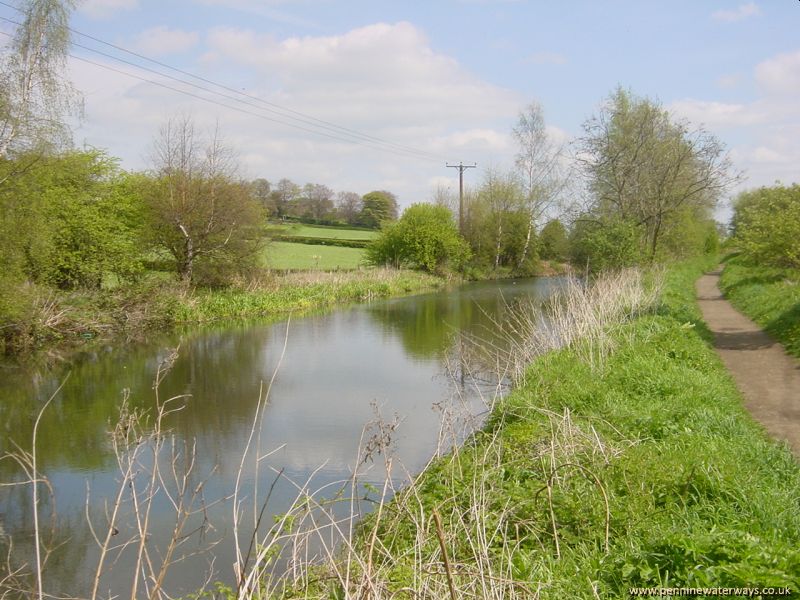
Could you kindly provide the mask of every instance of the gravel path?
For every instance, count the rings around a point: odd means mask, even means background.
[[[750,320],[734,309],[722,295],[718,286],[720,270],[705,275],[697,281],[696,286],[699,304],[705,321],[714,335],[714,347],[734,378],[745,399],[745,405],[755,419],[762,423],[771,436],[788,442],[796,456],[800,457],[800,362],[785,353],[782,347]]]

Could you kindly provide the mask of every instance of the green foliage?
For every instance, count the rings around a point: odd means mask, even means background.
[[[555,219],[550,221],[543,227],[539,237],[540,254],[541,258],[549,260],[563,261],[567,258],[569,250],[569,243],[566,229],[559,219]]]
[[[246,273],[256,267],[263,237],[263,208],[254,197],[248,184],[233,177],[234,168],[229,150],[222,145],[217,135],[208,140],[199,140],[195,135],[192,120],[184,117],[171,120],[163,126],[154,146],[157,173],[148,181],[144,181],[141,192],[147,208],[148,230],[155,248],[168,252],[174,259],[176,272],[183,280],[207,286],[219,286],[230,282],[234,275]]]
[[[800,358],[800,269],[782,269],[773,267],[753,266],[745,256],[741,255],[727,261],[720,282],[721,289],[734,306],[749,316],[783,344],[789,353]]]
[[[628,598],[630,587],[764,586],[799,588],[800,574],[800,509],[797,504],[800,468],[787,448],[769,440],[742,408],[741,398],[726,370],[701,335],[692,283],[710,262],[706,259],[674,267],[668,272],[661,314],[637,318],[614,334],[615,350],[603,367],[589,366],[573,348],[544,355],[531,366],[525,382],[495,408],[487,426],[454,455],[436,461],[420,479],[411,503],[429,515],[436,508],[445,521],[474,515],[474,495],[477,488],[486,516],[448,541],[453,555],[461,558],[464,571],[474,567],[464,559],[474,555],[473,526],[491,542],[495,515],[506,514],[504,537],[513,548],[512,575],[537,588],[538,598]],[[395,520],[385,516],[379,529],[380,544],[402,563],[393,571],[395,588],[413,585],[411,568],[403,569],[403,557],[418,552],[436,552],[435,535],[428,536],[430,547],[414,547],[424,536],[411,519],[400,515]],[[507,568],[506,558],[490,546],[486,551],[498,568]],[[606,501],[609,513],[609,544],[605,550]],[[553,464],[561,467],[553,478]]]
[[[57,164],[47,169],[47,177],[38,183],[42,186],[38,192],[45,204],[45,216],[53,223],[52,252],[44,269],[47,281],[61,288],[100,288],[108,274],[114,275],[118,281],[131,281],[141,274],[142,268],[139,244],[143,220],[142,208],[125,175],[118,173],[116,162],[100,152],[72,152],[59,159]]]
[[[362,199],[362,207],[357,220],[357,224],[361,226],[376,229],[380,227],[384,222],[397,219],[397,205],[396,200],[391,193],[383,191],[373,191],[364,195]]]
[[[670,113],[654,100],[637,96],[619,87],[609,97],[598,115],[584,123],[584,137],[580,140],[581,160],[590,179],[590,186],[594,199],[590,212],[594,218],[630,223],[636,227],[639,257],[636,262],[647,263],[670,257],[684,257],[703,252],[714,205],[723,192],[737,180],[724,147],[714,136],[702,129],[692,129],[687,122],[675,120]]]
[[[70,151],[58,156],[40,157],[29,164],[27,156],[4,166],[11,169],[15,164],[26,164],[26,168],[0,188],[0,204],[5,215],[3,240],[0,244],[3,261],[19,279],[25,278],[38,283],[48,283],[67,290],[82,287],[99,288],[110,275],[118,281],[132,280],[142,272],[139,243],[143,219],[141,207],[129,183],[129,177],[120,172],[115,161],[100,151]]]
[[[740,194],[735,201],[733,224],[735,240],[743,252],[743,258],[754,264],[776,267],[800,268],[800,183],[788,187],[779,185],[768,188],[764,187]]]
[[[573,263],[580,268],[587,268],[592,272],[599,272],[610,269],[618,269],[638,264],[642,259],[640,248],[640,229],[634,224],[628,221],[608,219],[594,220],[587,217],[576,221],[570,238],[571,258]]]
[[[432,272],[447,268],[458,269],[469,256],[469,248],[459,234],[453,221],[451,212],[445,207],[426,204],[415,204],[405,210],[400,220],[395,223],[385,226],[378,238],[367,247],[367,259],[371,264],[378,265],[408,266]]]
[[[70,43],[69,18],[76,4],[71,0],[29,0],[18,4],[20,22],[6,51],[0,54],[0,158],[16,157],[27,152],[66,147],[69,142],[69,130],[64,121],[65,116],[79,112],[77,96],[65,75]]]
[[[467,195],[464,235],[470,246],[473,257],[470,266],[473,271],[490,273],[494,275],[509,273],[528,275],[535,273],[537,265],[537,241],[525,195],[518,177],[512,173],[506,174],[489,171],[477,192]]]
[[[215,290],[201,290],[189,301],[181,303],[174,313],[176,321],[193,323],[235,318],[255,318],[326,307],[339,303],[360,301],[370,298],[387,297],[417,291],[434,289],[443,286],[444,280],[427,274],[407,271],[376,271],[372,269],[310,281],[279,280],[273,288],[248,291],[237,289]]]

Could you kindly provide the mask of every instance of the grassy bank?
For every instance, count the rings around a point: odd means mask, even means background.
[[[771,441],[742,408],[740,394],[708,343],[694,297],[693,282],[711,262],[678,266],[668,271],[660,308],[612,327],[611,344],[588,352],[585,341],[540,357],[530,366],[517,388],[495,408],[486,427],[455,453],[435,462],[419,479],[366,520],[352,550],[332,570],[337,574],[324,581],[318,573],[302,584],[320,597],[344,597],[343,586],[356,598],[358,589],[371,588],[374,598],[629,598],[632,587],[788,587],[800,593],[800,467],[786,448]],[[606,353],[602,361],[586,360],[599,351]]]
[[[336,272],[315,272],[293,273],[278,277],[254,290],[233,289],[210,291],[199,291],[185,298],[176,309],[175,319],[180,322],[203,322],[231,318],[252,318],[277,313],[284,313],[400,295],[418,291],[433,290],[444,286],[447,282],[442,278],[414,271],[401,271],[389,269],[367,269],[360,271]]]
[[[216,290],[187,288],[171,278],[153,277],[132,286],[101,291],[61,292],[31,285],[19,292],[25,295],[25,311],[17,316],[14,322],[0,329],[0,354],[24,356],[43,349],[69,352],[73,347],[117,339],[136,339],[154,330],[165,331],[178,324],[206,322],[234,318],[256,318],[293,311],[300,311],[436,289],[448,284],[445,279],[417,272],[382,269],[365,269],[357,271],[337,272],[314,271],[281,275],[266,273],[263,279]]]
[[[726,262],[720,283],[722,291],[735,307],[755,321],[776,339],[780,341],[789,353],[800,358],[800,271],[786,269],[768,268],[748,265],[738,257],[734,257]]]

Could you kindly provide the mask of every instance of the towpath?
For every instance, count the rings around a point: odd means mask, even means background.
[[[714,335],[714,347],[731,373],[745,399],[745,405],[755,419],[762,423],[771,436],[788,442],[796,456],[800,459],[800,362],[785,353],[782,346],[774,340],[749,319],[734,309],[719,291],[720,270],[700,277],[696,284],[698,300],[705,321]]]

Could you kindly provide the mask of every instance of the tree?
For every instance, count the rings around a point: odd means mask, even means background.
[[[567,256],[569,248],[569,244],[566,229],[559,219],[554,219],[549,221],[542,229],[539,240],[540,246],[540,253],[541,258],[549,260],[563,261]]]
[[[397,220],[397,202],[395,196],[389,192],[383,191],[372,191],[362,197],[362,208],[358,220],[358,224],[365,227],[374,228],[379,228],[383,222]]]
[[[310,183],[305,185],[303,189],[302,200],[304,205],[303,210],[303,216],[318,221],[324,220],[330,216],[334,207],[333,202],[334,192],[327,186],[320,184],[314,184]]]
[[[224,146],[217,130],[205,144],[196,136],[193,122],[187,116],[171,119],[162,129],[154,145],[153,159],[155,171],[154,179],[146,196],[150,214],[152,234],[157,245],[166,249],[174,258],[177,272],[183,280],[217,284],[233,271],[251,264],[260,246],[262,212],[244,183],[235,178],[236,166],[231,151]],[[196,266],[202,267],[200,274],[196,273]]]
[[[741,248],[746,259],[761,266],[800,268],[800,184],[789,186],[777,185],[768,188],[764,187],[739,194],[734,203],[733,231],[735,240]]]
[[[572,263],[591,272],[598,272],[632,266],[638,263],[640,258],[639,243],[642,234],[637,224],[619,219],[595,218],[589,214],[575,221],[570,239],[570,250]]]
[[[13,150],[21,152],[43,144],[57,145],[68,138],[68,130],[62,118],[77,108],[76,95],[65,76],[70,39],[68,24],[74,4],[71,0],[28,0],[21,3],[22,23],[15,33],[8,52],[3,56],[0,74],[0,158],[4,158]]]
[[[362,209],[362,199],[360,195],[354,192],[338,192],[336,204],[336,211],[339,219],[351,225],[356,225],[360,213]]]
[[[528,233],[529,215],[525,207],[525,199],[520,180],[515,173],[503,173],[493,170],[487,170],[482,185],[474,192],[465,193],[465,235],[480,266],[487,267],[495,271],[503,267],[519,271],[528,269],[530,260],[534,258],[534,253],[530,251],[530,237],[526,237]]]
[[[690,212],[697,219],[710,219],[710,213],[721,193],[739,178],[732,173],[731,164],[723,144],[703,128],[693,128],[686,122],[673,120],[668,112],[655,101],[638,97],[620,88],[609,97],[598,115],[584,124],[584,136],[579,142],[579,158],[589,177],[590,188],[594,198],[593,214],[597,217],[630,223],[641,230],[640,249],[642,256],[652,262],[658,254],[664,235],[672,228],[679,227],[683,219],[673,217]]]
[[[550,208],[555,205],[567,179],[562,175],[561,162],[563,147],[555,142],[547,131],[542,106],[534,101],[520,114],[516,125],[512,130],[512,136],[517,144],[516,166],[521,177],[524,194],[524,205],[528,216],[525,243],[519,257],[519,268],[526,261],[530,247],[532,234],[537,223]]]
[[[469,247],[458,232],[451,213],[447,208],[428,204],[415,204],[406,209],[399,220],[386,226],[376,240],[367,247],[367,258],[370,263],[377,265],[390,264],[397,267],[408,266],[432,272],[448,267],[459,268],[469,256]]]
[[[280,180],[270,194],[271,204],[274,208],[276,217],[282,218],[290,214],[291,204],[296,199],[300,192],[299,186],[288,179],[285,178]]]
[[[274,212],[275,208],[272,202],[271,193],[271,185],[269,181],[263,178],[259,178],[250,182],[249,186],[252,196],[265,211],[269,214]]]

